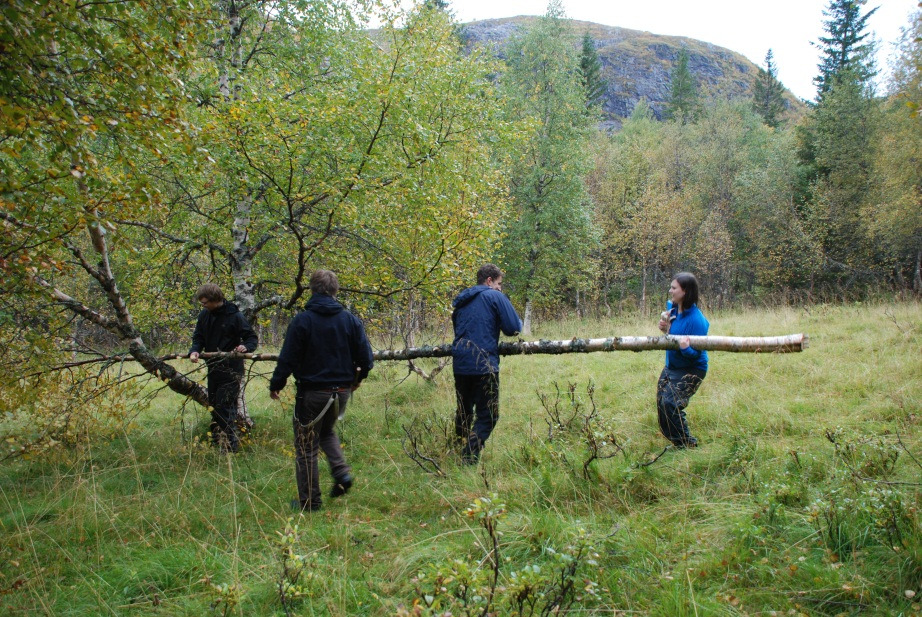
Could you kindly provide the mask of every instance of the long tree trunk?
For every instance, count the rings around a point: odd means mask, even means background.
[[[498,351],[500,355],[557,354],[620,351],[676,350],[680,348],[679,340],[684,337],[669,335],[654,337],[617,337],[590,339],[548,340],[508,342],[500,342]],[[808,345],[809,337],[804,334],[793,334],[784,336],[764,337],[689,336],[691,347],[699,350],[758,353],[781,353],[802,352]],[[443,357],[451,354],[452,345],[447,343],[438,346],[414,348],[402,350],[381,350],[374,353],[375,360],[403,360],[407,359]]]
[[[252,270],[253,254],[248,245],[249,226],[251,217],[252,199],[247,195],[237,201],[237,211],[232,227],[233,249],[231,255],[231,271],[235,292],[234,301],[245,317],[251,324],[255,324],[256,316],[255,311],[256,303],[254,286],[252,282]],[[254,422],[248,412],[245,395],[246,381],[243,380],[238,392],[237,409],[237,424],[243,428],[250,429],[254,426]]]
[[[647,314],[647,275],[646,260],[644,257],[641,262],[642,286],[641,291],[640,314],[645,317]]]
[[[916,294],[922,294],[922,248],[917,253],[917,254],[914,272],[913,285],[913,289]]]
[[[237,199],[235,216],[231,229],[233,247],[230,256],[230,269],[234,287],[234,302],[251,325],[256,323],[256,301],[252,275],[253,252],[249,245],[249,232],[252,204],[252,190],[248,187],[238,187],[237,183],[246,181],[231,173],[227,179],[229,195],[240,194],[242,188],[243,196]],[[219,30],[217,45],[218,85],[225,102],[236,101],[239,97],[242,86],[241,79],[243,66],[242,20],[237,2],[231,1],[223,5],[226,21]],[[247,409],[245,393],[246,380],[242,380],[238,393],[237,406],[237,424],[244,429],[252,428],[254,423]]]
[[[499,343],[498,350],[500,356],[541,354],[556,354],[624,351],[679,350],[682,336],[664,335],[660,336],[632,336],[586,339],[520,341]],[[700,350],[745,353],[791,353],[804,351],[809,345],[809,337],[804,333],[765,337],[693,336],[688,337],[693,348]],[[435,346],[426,346],[396,350],[380,350],[373,353],[374,361],[404,361],[413,359],[446,357],[452,355],[452,343],[445,343]],[[258,361],[277,361],[279,355],[258,353],[237,354],[221,352],[201,353],[202,358],[236,357]],[[186,357],[181,355],[163,357],[167,359]]]
[[[680,336],[665,335],[656,337],[616,337],[592,339],[551,340],[500,342],[497,353],[504,356],[517,355],[582,353],[624,351],[676,350],[680,348]],[[787,353],[802,352],[808,347],[809,337],[802,333],[778,336],[762,337],[689,336],[692,347],[700,350],[745,353]],[[409,348],[401,350],[380,350],[373,353],[374,361],[405,361],[423,358],[446,358],[452,355],[452,343],[445,343],[440,345]],[[203,359],[232,357],[258,361],[278,361],[278,354],[219,352],[207,352],[200,354]],[[110,357],[67,363],[53,370],[61,370],[93,363],[110,362],[114,360],[124,361],[123,357]],[[164,366],[166,360],[185,358],[186,354],[175,354],[152,359]],[[171,382],[170,387],[175,391],[192,396],[194,394],[182,390]],[[188,382],[200,389],[196,382]],[[444,367],[440,363],[439,370]]]
[[[526,302],[524,315],[523,324],[522,334],[527,336],[531,334],[532,308],[532,303],[531,299],[527,299]]]

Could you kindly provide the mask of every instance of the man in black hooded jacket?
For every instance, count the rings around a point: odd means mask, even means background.
[[[270,397],[277,400],[290,374],[298,381],[293,421],[296,461],[296,476],[299,498],[293,505],[303,511],[319,510],[322,504],[317,459],[319,449],[324,449],[333,479],[332,498],[342,496],[352,487],[353,479],[334,428],[336,421],[344,412],[350,396],[373,367],[372,351],[361,322],[334,299],[340,287],[336,275],[327,270],[316,270],[309,281],[312,295],[304,310],[295,317],[289,326],[270,385]]]
[[[258,343],[258,337],[236,305],[226,301],[220,288],[214,284],[205,284],[197,290],[196,299],[202,306],[192,338],[193,342],[189,355],[191,362],[198,362],[201,352],[254,352]],[[236,452],[240,446],[236,427],[237,401],[244,372],[243,359],[239,358],[206,359],[208,371],[207,383],[209,403],[212,407],[211,433],[213,442],[224,451]]]

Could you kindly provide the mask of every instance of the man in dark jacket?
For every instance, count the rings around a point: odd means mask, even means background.
[[[220,288],[214,284],[205,284],[198,289],[195,298],[202,306],[192,338],[193,342],[189,355],[191,362],[198,362],[200,352],[254,352],[259,340],[250,325],[236,306],[226,301]],[[237,452],[239,444],[236,426],[237,402],[244,371],[242,358],[206,359],[208,371],[207,382],[209,403],[212,407],[211,433],[213,442],[224,451]]]
[[[317,463],[318,450],[323,449],[328,461],[333,479],[332,498],[346,494],[354,481],[334,428],[336,421],[344,412],[350,396],[373,367],[372,351],[361,322],[334,299],[340,287],[336,275],[328,270],[316,270],[309,281],[312,295],[304,310],[295,317],[289,326],[270,385],[270,398],[277,399],[289,376],[295,374],[297,389],[293,421],[296,461],[296,477],[299,499],[294,505],[304,511],[319,510],[322,504]]]
[[[486,441],[492,432],[499,418],[498,404],[499,396],[499,366],[498,343],[500,330],[509,337],[518,334],[523,326],[508,298],[501,291],[503,274],[494,264],[486,264],[477,271],[477,285],[464,290],[453,301],[454,310],[452,315],[455,337],[453,344],[453,366],[457,403],[455,425],[456,435],[463,444],[462,461],[466,464],[475,464]]]

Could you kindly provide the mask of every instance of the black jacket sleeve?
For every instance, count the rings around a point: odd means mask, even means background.
[[[274,392],[282,390],[285,386],[288,378],[293,372],[302,353],[302,337],[298,332],[304,327],[302,315],[298,315],[289,324],[281,351],[274,371],[270,381],[270,391]]]
[[[356,379],[356,383],[359,383],[366,378],[373,367],[373,353],[362,323],[359,319],[354,317],[356,331],[356,335],[352,350],[353,361],[357,372]]]
[[[205,326],[204,324],[207,311],[203,310],[198,314],[196,325],[192,337],[192,345],[190,348],[189,353],[197,352],[201,353],[205,346]]]

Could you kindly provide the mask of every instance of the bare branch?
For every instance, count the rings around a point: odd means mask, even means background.
[[[419,437],[416,433],[412,433],[407,429],[406,425],[402,425],[402,429],[406,436],[402,441],[402,446],[407,456],[417,464],[423,471],[440,476],[444,475],[440,467],[435,459],[420,452]],[[412,450],[407,448],[408,441]]]

